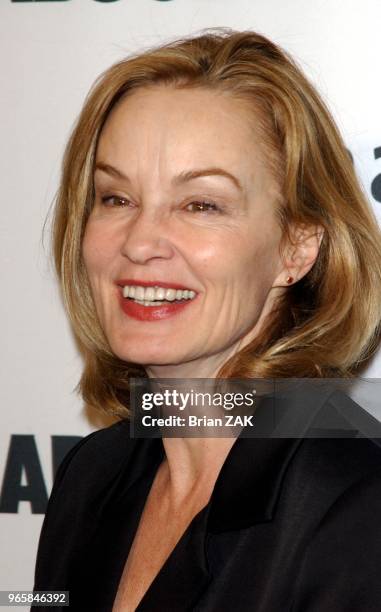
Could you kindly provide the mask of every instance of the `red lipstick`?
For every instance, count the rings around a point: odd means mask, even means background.
[[[122,288],[127,285],[131,285],[147,287],[159,286],[160,287],[186,290],[191,288],[175,283],[171,283],[157,280],[153,281],[144,281],[133,279],[122,279],[115,281],[119,288],[118,294],[121,307],[124,313],[130,317],[140,321],[158,321],[166,319],[178,314],[194,302],[197,297],[187,300],[170,302],[160,305],[145,306],[136,302],[129,298],[124,298],[122,292]]]

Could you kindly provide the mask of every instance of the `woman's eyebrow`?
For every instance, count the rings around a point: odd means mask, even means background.
[[[95,171],[99,170],[108,174],[127,181],[130,182],[130,180],[128,176],[123,173],[115,167],[109,164],[100,161],[96,163],[95,167]]]
[[[176,186],[201,177],[214,176],[221,176],[227,178],[242,192],[243,188],[238,178],[229,172],[219,167],[209,167],[211,168],[200,169],[196,169],[182,172],[173,179],[173,182]],[[95,170],[100,170],[115,177],[131,182],[129,177],[112,165],[100,161],[95,165]]]
[[[221,176],[227,178],[234,183],[235,186],[241,191],[243,191],[243,188],[238,178],[229,172],[221,168],[217,167],[212,167],[204,169],[198,169],[186,171],[181,173],[175,177],[173,182],[176,184],[181,184],[192,180],[197,178],[211,176]]]

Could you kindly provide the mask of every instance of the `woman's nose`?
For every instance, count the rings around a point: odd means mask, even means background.
[[[168,223],[164,222],[163,215],[161,218],[147,211],[141,211],[135,220],[131,223],[127,227],[121,251],[124,256],[129,258],[132,262],[142,264],[154,258],[170,259],[173,255],[173,248],[168,229]]]

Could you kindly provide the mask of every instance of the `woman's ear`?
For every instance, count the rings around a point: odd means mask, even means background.
[[[319,253],[319,250],[324,233],[324,227],[317,225],[296,224],[290,227],[290,236],[282,253],[283,267],[281,272],[274,281],[273,287],[281,287],[288,286],[295,283],[307,274],[315,262]]]

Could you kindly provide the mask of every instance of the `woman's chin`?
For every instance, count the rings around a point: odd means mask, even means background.
[[[156,349],[152,347],[148,348],[139,347],[135,348],[129,347],[128,350],[115,347],[114,352],[118,357],[124,361],[145,367],[154,366],[159,366],[178,365],[185,362],[185,355],[181,355],[178,350],[172,350],[167,349],[165,350],[161,347]]]

